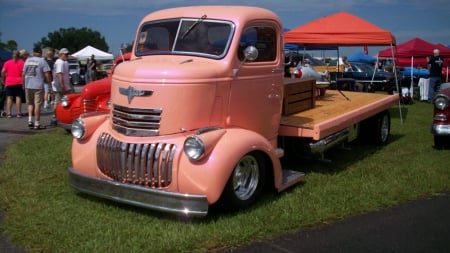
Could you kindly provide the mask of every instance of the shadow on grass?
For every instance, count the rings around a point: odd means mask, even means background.
[[[301,150],[298,150],[282,158],[283,168],[286,168],[307,173],[313,172],[327,174],[335,174],[344,171],[353,164],[360,161],[365,158],[374,154],[383,149],[386,146],[377,146],[360,143],[357,140],[342,147],[340,146],[332,148],[323,154],[323,156],[316,155],[304,156]],[[399,141],[405,135],[397,134],[390,134],[388,145],[391,143]]]

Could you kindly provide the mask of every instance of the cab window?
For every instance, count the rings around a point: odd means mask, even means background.
[[[255,62],[274,61],[276,57],[277,50],[276,49],[277,44],[276,41],[276,31],[273,27],[263,26],[253,26],[255,27],[250,27],[245,30],[240,39],[239,47],[238,52],[238,57],[240,61],[244,60],[244,51],[246,47],[251,46],[255,46],[259,52],[258,57]]]

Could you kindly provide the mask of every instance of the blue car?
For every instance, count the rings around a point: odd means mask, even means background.
[[[364,85],[364,91],[389,91],[390,87],[395,86],[395,77],[394,73],[382,70],[374,70],[374,66],[370,63],[358,62],[349,62],[352,68],[343,73],[343,78],[349,78],[354,79],[356,83],[360,83]],[[397,78],[401,78],[399,74]]]

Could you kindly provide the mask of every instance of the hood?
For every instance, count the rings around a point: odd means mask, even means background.
[[[129,122],[130,119],[125,119],[126,129],[135,126],[139,129],[133,129],[128,132],[139,133],[145,124],[138,119],[159,118],[158,122],[151,122],[158,125],[158,135],[171,134],[195,129],[206,126],[219,124],[218,120],[221,116],[222,94],[218,92],[218,84],[228,84],[232,74],[228,73],[226,67],[223,62],[205,58],[184,56],[169,56],[152,56],[144,57],[120,64],[116,69],[113,75],[111,91],[111,97],[114,108],[119,108],[126,111],[113,115],[113,120],[118,114],[127,117],[132,114],[137,121],[133,123]],[[115,122],[123,122],[121,118]]]
[[[110,93],[111,83],[111,78],[109,75],[108,77],[92,82],[89,83],[84,86],[81,91],[81,97],[85,99],[93,99],[99,96],[100,95],[105,95]]]

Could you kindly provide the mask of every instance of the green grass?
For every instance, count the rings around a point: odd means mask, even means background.
[[[326,154],[332,163],[290,158],[289,162],[307,173],[306,181],[280,194],[267,194],[251,208],[227,215],[214,210],[206,217],[199,219],[179,218],[100,199],[76,192],[67,185],[67,167],[71,165],[70,153],[71,137],[60,129],[22,139],[8,149],[0,168],[0,207],[5,213],[5,219],[0,225],[2,230],[15,244],[25,247],[31,252],[200,252],[225,247],[230,247],[324,223],[329,223],[353,215],[381,209],[411,200],[429,196],[450,190],[449,150],[434,150],[432,136],[429,132],[431,121],[432,105],[419,102],[405,107],[403,112],[404,124],[400,123],[398,107],[391,109],[392,127],[390,143],[384,147],[353,145],[351,150],[336,149]]]

